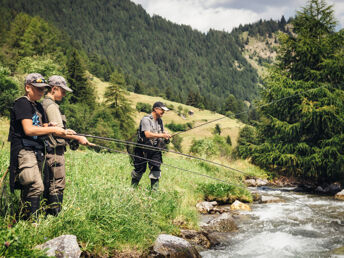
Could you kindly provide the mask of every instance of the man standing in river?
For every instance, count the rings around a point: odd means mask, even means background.
[[[165,140],[168,141],[171,137],[171,135],[164,131],[163,123],[161,118],[165,112],[169,110],[162,102],[155,102],[152,108],[152,111],[150,115],[144,116],[140,122],[138,133],[138,143],[146,145],[149,149],[149,146],[158,147],[160,142]],[[144,149],[146,148],[136,147],[134,151],[134,169],[131,174],[132,178],[132,186],[137,186],[142,176],[145,173],[148,163],[150,171],[149,177],[151,181],[151,189],[158,190],[159,180],[161,176],[161,171],[160,166],[162,162],[162,154],[160,150]]]

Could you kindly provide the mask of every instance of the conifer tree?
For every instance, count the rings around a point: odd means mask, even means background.
[[[241,153],[248,153],[254,163],[269,169],[273,168],[282,172],[315,179],[321,182],[342,179],[344,172],[344,150],[343,145],[344,133],[344,109],[343,100],[344,96],[342,74],[331,70],[339,71],[343,64],[335,64],[335,61],[343,60],[343,36],[334,30],[336,25],[333,15],[333,9],[322,0],[310,0],[307,5],[300,11],[292,22],[294,27],[293,33],[282,35],[278,63],[272,67],[269,75],[265,81],[265,91],[263,91],[261,111],[263,115],[262,122],[258,128],[258,136],[260,143],[245,143],[246,149],[241,148]]]
[[[88,81],[86,76],[86,72],[80,56],[76,49],[74,49],[69,52],[67,63],[67,80],[71,89],[73,90],[73,94],[70,95],[70,103],[85,103],[91,107],[95,107],[95,96],[94,89],[90,85]]]
[[[117,70],[115,70],[110,77],[110,84],[107,88],[105,93],[106,103],[109,109],[113,116],[113,119],[117,121],[119,125],[123,138],[129,138],[132,134],[135,129],[135,125],[134,121],[132,117],[134,110],[131,106],[129,101],[126,97],[127,92],[126,91],[126,87],[127,87],[124,74]]]

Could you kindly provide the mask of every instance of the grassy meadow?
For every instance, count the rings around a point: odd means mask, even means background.
[[[67,178],[63,209],[58,217],[42,216],[36,226],[28,221],[14,221],[14,217],[10,210],[20,211],[16,205],[3,214],[4,208],[0,219],[0,243],[8,243],[8,246],[0,244],[0,256],[38,256],[42,253],[31,248],[61,234],[75,234],[83,251],[95,255],[110,256],[120,252],[136,252],[140,254],[149,247],[160,233],[177,234],[180,228],[190,228],[197,229],[199,216],[195,208],[196,203],[203,200],[206,195],[218,196],[231,194],[245,200],[250,200],[250,195],[241,183],[243,175],[207,164],[203,162],[193,161],[171,155],[164,155],[164,163],[224,180],[227,184],[211,179],[163,165],[159,192],[150,192],[150,183],[147,172],[143,177],[138,188],[133,190],[130,186],[130,173],[132,169],[127,154],[99,153],[92,150],[69,151],[66,154]],[[2,176],[9,163],[9,144],[5,142],[8,130],[8,121],[3,119],[0,123],[1,142],[0,155],[0,176]],[[245,173],[263,176],[263,172],[243,161],[238,161],[230,165],[236,168],[243,169]],[[8,196],[2,199],[2,208],[8,204]],[[20,195],[17,191],[12,199],[18,200]]]

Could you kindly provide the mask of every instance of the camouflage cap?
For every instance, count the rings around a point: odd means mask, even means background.
[[[41,74],[37,73],[32,73],[27,75],[24,82],[24,86],[27,85],[32,85],[36,87],[44,87],[49,86],[49,85],[45,79]]]
[[[48,82],[51,87],[56,86],[58,86],[64,89],[69,92],[73,92],[73,90],[67,86],[67,83],[65,79],[61,76],[54,75],[50,77],[49,78]]]

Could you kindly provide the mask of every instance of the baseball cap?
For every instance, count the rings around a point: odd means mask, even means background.
[[[26,76],[24,83],[24,85],[32,85],[36,87],[45,87],[49,86],[49,85],[45,79],[41,74],[37,73],[31,73]]]
[[[69,92],[73,92],[73,90],[67,86],[67,83],[65,79],[61,76],[54,75],[50,77],[49,78],[48,82],[51,87],[56,86],[58,86],[64,89]]]
[[[155,102],[153,106],[153,111],[155,107],[156,108],[160,108],[164,110],[164,111],[168,111],[169,109],[165,106],[166,105],[161,102]]]

